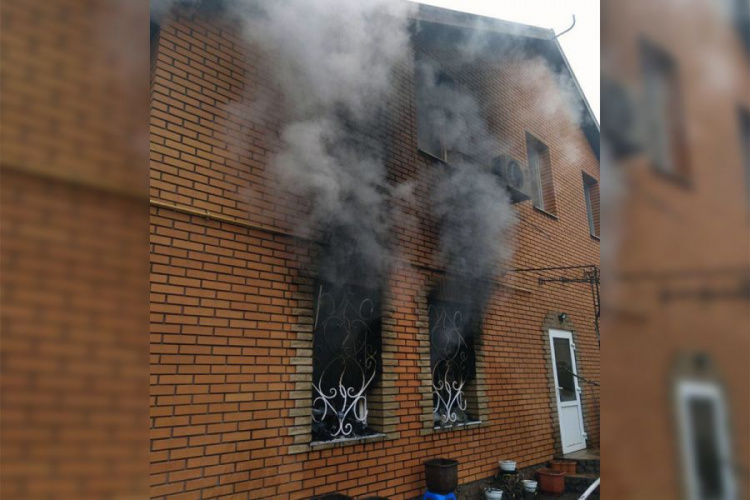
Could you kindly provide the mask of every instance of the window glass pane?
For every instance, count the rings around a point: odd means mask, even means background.
[[[591,234],[598,237],[600,230],[600,211],[599,189],[598,182],[593,178],[584,173],[583,174],[584,197],[590,233]]]
[[[528,150],[527,152],[531,177],[531,193],[534,206],[544,209],[544,201],[542,193],[541,170],[542,167],[540,153],[539,149],[533,144],[528,144]]]
[[[591,184],[584,182],[584,191],[586,208],[590,234],[596,234],[594,224],[593,211],[591,201]]]
[[[568,339],[560,338],[554,338],[553,342],[555,357],[558,383],[560,399],[562,402],[575,401],[577,397],[571,354],[570,343]]]
[[[703,398],[694,398],[689,404],[690,421],[692,425],[691,429],[698,475],[698,483],[700,492],[699,498],[707,500],[720,499],[724,497],[724,486],[722,480],[722,466],[718,443],[718,438],[716,434],[716,418],[714,401]]]
[[[676,64],[668,54],[645,41],[642,46],[642,65],[644,77],[645,111],[648,145],[654,165],[659,171],[669,174],[688,175],[682,118],[683,114],[680,100],[677,70]]]

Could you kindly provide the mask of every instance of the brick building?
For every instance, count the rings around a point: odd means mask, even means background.
[[[460,484],[490,477],[501,459],[517,460],[520,468],[540,464],[565,451],[599,447],[599,388],[599,367],[597,284],[599,259],[599,130],[551,31],[425,7],[412,14],[414,55],[398,65],[393,77],[395,90],[374,124],[385,159],[389,187],[409,183],[414,191],[408,202],[391,199],[405,215],[390,227],[395,259],[363,328],[372,333],[375,370],[353,412],[321,415],[322,372],[315,359],[327,308],[337,310],[336,293],[326,294],[318,273],[323,238],[296,225],[309,209],[308,201],[287,193],[269,167],[280,147],[283,100],[267,72],[273,62],[247,44],[233,19],[211,10],[172,11],[152,27],[151,110],[151,474],[153,498],[308,498],[333,492],[412,499],[424,491],[424,460],[438,456],[458,459]],[[479,330],[459,351],[472,361],[470,369],[439,372],[453,383],[460,379],[461,397],[440,409],[434,348],[437,304],[448,303],[443,311],[462,311],[461,298],[444,291],[445,265],[438,256],[439,220],[428,208],[437,172],[459,155],[420,139],[417,61],[423,55],[437,61],[450,83],[471,93],[480,105],[499,158],[515,158],[524,180],[510,209],[518,220],[509,239],[515,251],[502,272],[484,278],[490,292],[480,323],[462,326]],[[487,42],[471,64],[452,65],[459,40],[481,33]],[[354,285],[347,300],[363,292]]]
[[[748,201],[750,197],[750,130],[747,117],[750,108],[749,15],[747,1],[697,2],[687,7],[669,2],[627,2],[610,2],[602,18],[604,143],[609,143],[615,159],[607,189],[620,183],[619,202],[606,205],[604,223],[618,243],[602,254],[609,279],[605,285],[604,315],[607,334],[602,349],[606,389],[602,401],[604,428],[602,435],[603,474],[615,498],[697,499],[702,498],[748,498],[750,391],[750,329],[748,303]]]

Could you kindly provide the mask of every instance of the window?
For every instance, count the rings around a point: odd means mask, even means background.
[[[739,111],[740,131],[740,137],[741,151],[744,170],[747,211],[748,218],[750,215],[750,110],[741,108]]]
[[[455,92],[455,81],[433,61],[425,56],[417,55],[415,60],[416,72],[417,135],[418,147],[425,152],[444,161],[448,161],[448,147],[446,139],[449,127],[454,118],[448,104]]]
[[[473,387],[471,383],[475,376],[475,359],[474,344],[477,325],[471,319],[469,307],[465,305],[429,297],[430,352],[433,398],[433,418],[435,427],[445,427],[477,421],[476,415],[472,411],[476,406],[476,401],[468,401],[467,395],[473,395]]]
[[[377,434],[368,425],[368,395],[377,381],[381,368],[381,316],[379,292],[370,289],[348,285],[335,286],[329,283],[320,283],[316,294],[313,346],[312,431],[314,441],[328,441],[336,439],[357,438]]]
[[[527,153],[529,168],[531,176],[531,195],[534,206],[551,214],[556,214],[556,206],[549,148],[542,142],[527,132],[526,137]]]
[[[735,500],[736,496],[727,419],[721,387],[716,382],[691,380],[683,380],[678,383],[677,390],[678,415],[683,459],[685,464],[686,496],[689,500]]]
[[[584,193],[589,229],[591,236],[600,237],[600,199],[598,182],[592,177],[584,173],[583,178]]]
[[[728,0],[729,4],[729,14],[737,32],[744,45],[745,49],[750,51],[750,3],[746,0]]]
[[[644,74],[645,113],[648,141],[647,146],[655,169],[661,173],[677,179],[687,179],[688,173],[683,117],[678,85],[676,64],[669,55],[647,42],[643,42],[641,48],[642,66]]]

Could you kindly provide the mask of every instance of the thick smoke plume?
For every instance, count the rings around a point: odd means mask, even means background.
[[[244,5],[242,18],[248,39],[264,53],[282,94],[285,124],[281,133],[281,148],[273,163],[273,167],[286,188],[310,201],[310,213],[303,225],[327,235],[327,243],[321,263],[321,276],[328,281],[378,285],[383,278],[391,259],[391,251],[388,245],[388,203],[382,141],[378,133],[378,115],[391,97],[395,67],[410,54],[407,26],[409,3],[396,0],[372,0],[365,2],[342,0],[282,0],[271,2],[251,2]]]
[[[284,188],[309,201],[309,216],[298,223],[305,235],[325,234],[327,243],[321,262],[321,277],[329,282],[381,285],[394,255],[387,238],[393,218],[391,193],[399,194],[399,186],[388,186],[381,117],[385,104],[397,98],[393,93],[396,67],[413,62],[409,15],[416,4],[397,0],[232,0],[224,3],[223,15],[239,23],[251,48],[262,52],[266,67],[283,97],[279,104],[283,118],[279,149],[271,164]],[[439,259],[445,264],[449,277],[475,296],[465,298],[483,305],[489,291],[488,285],[500,262],[512,254],[509,235],[515,217],[506,194],[489,168],[491,157],[499,153],[499,139],[489,133],[476,98],[463,87],[442,83],[436,66],[418,59],[416,72],[422,90],[418,92],[419,126],[429,133],[439,132],[445,147],[453,152],[450,163],[431,170],[431,209],[440,222]],[[459,58],[474,64],[486,40],[476,36],[459,44]],[[154,12],[165,12],[164,5]]]
[[[475,321],[479,319],[492,290],[492,278],[498,274],[500,264],[512,256],[511,234],[516,218],[507,193],[490,167],[492,158],[502,152],[503,144],[490,133],[487,122],[473,93],[442,72],[433,60],[418,57],[417,65],[419,124],[421,140],[429,144],[439,143],[448,156],[448,163],[439,166],[434,177],[434,187],[431,192],[431,207],[440,224],[439,257],[446,267],[447,283],[451,293],[470,303]]]

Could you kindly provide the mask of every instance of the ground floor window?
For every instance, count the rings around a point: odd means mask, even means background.
[[[467,389],[475,374],[475,354],[474,349],[475,327],[470,319],[468,308],[460,304],[432,298],[429,301],[430,346],[430,356],[432,379],[433,405],[433,417],[435,426],[449,426],[473,421],[477,418],[468,412]]]
[[[376,433],[368,428],[368,394],[377,381],[380,372],[381,338],[381,319],[380,296],[378,291],[361,287],[320,283],[316,292],[313,343],[312,431],[315,442],[367,436]]]

